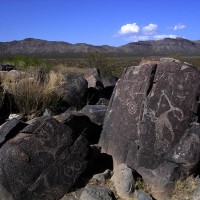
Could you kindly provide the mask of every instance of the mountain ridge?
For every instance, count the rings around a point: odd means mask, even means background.
[[[81,53],[96,52],[108,54],[130,54],[134,55],[143,54],[156,55],[163,54],[163,55],[175,53],[178,54],[196,54],[200,55],[200,40],[192,41],[187,39],[181,38],[171,39],[173,38],[165,38],[161,40],[154,40],[133,42],[117,47],[106,45],[97,46],[85,43],[80,43],[72,44],[67,42],[61,41],[50,41],[39,39],[31,38],[27,38],[23,40],[16,40],[8,42],[0,42],[0,55],[14,55],[18,54],[29,55],[39,55],[62,54],[74,54]]]

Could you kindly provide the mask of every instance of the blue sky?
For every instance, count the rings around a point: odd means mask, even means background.
[[[86,43],[96,45],[105,45],[119,46],[131,42],[142,40],[161,39],[165,37],[183,37],[192,40],[200,40],[200,28],[199,24],[200,14],[200,0],[179,0],[175,1],[169,0],[124,0],[0,0],[0,42],[18,40],[30,37],[54,41],[65,41],[71,43]]]

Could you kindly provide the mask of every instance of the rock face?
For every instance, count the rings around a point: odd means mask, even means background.
[[[0,191],[4,191],[1,194],[1,199],[6,199],[23,200],[31,199],[32,200],[47,200],[52,199],[56,200],[61,198],[65,193],[69,191],[82,172],[84,171],[87,165],[87,161],[86,159],[88,148],[88,143],[84,137],[75,135],[70,128],[49,117],[40,117],[32,124],[23,129],[21,132],[4,144],[0,150]]]
[[[198,70],[190,66],[177,60],[165,58],[160,60],[157,64],[146,64],[134,67],[127,68],[122,77],[118,82],[111,99],[104,122],[103,131],[99,143],[103,151],[113,156],[115,166],[121,163],[125,163],[130,167],[137,170],[138,173],[142,175],[143,179],[155,186],[160,193],[165,193],[166,190],[169,195],[173,188],[174,181],[181,176],[185,176],[193,171],[197,165],[200,159],[200,154],[198,148],[200,141],[199,107],[200,87],[200,74]],[[166,196],[161,199],[167,199],[170,197]]]

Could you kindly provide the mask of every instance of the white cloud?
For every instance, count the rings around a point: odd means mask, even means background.
[[[129,24],[123,25],[118,33],[121,35],[132,33],[138,33],[140,29],[140,27],[135,23],[131,24]]]
[[[186,25],[180,23],[172,27],[173,30],[178,30],[186,28]]]
[[[131,24],[126,24],[121,27],[119,31],[112,36],[113,37],[118,37],[123,36],[123,39],[126,41],[133,42],[151,40],[160,40],[166,38],[177,38],[178,36],[169,32],[168,34],[165,33],[159,34],[158,26],[157,24],[149,23],[148,25],[144,26],[137,25],[137,23],[133,23]],[[174,30],[182,29],[186,27],[184,24],[179,23],[179,24],[176,25],[172,27],[169,27],[168,29]],[[129,34],[127,37],[126,34]]]
[[[153,38],[157,40],[167,38],[175,38],[178,36],[176,35],[169,34],[171,35],[162,34],[164,35],[156,35],[152,36],[155,37]]]
[[[143,36],[131,36],[127,38],[126,37],[126,41],[136,42],[139,41],[145,41],[150,39],[150,37],[145,35]]]
[[[157,31],[158,27],[158,25],[156,24],[150,24],[148,25],[143,27],[142,29],[145,34],[153,34]]]

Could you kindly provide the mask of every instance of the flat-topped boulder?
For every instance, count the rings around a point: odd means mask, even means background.
[[[192,66],[174,59],[166,58],[153,63],[142,64],[138,66],[126,68],[121,78],[117,83],[112,96],[104,121],[104,125],[99,144],[104,152],[113,156],[115,166],[121,163],[125,163],[130,167],[136,170],[143,178],[148,183],[155,187],[160,194],[167,190],[169,195],[173,189],[174,181],[181,177],[185,177],[193,172],[197,166],[200,160],[200,154],[197,147],[200,143],[200,113],[199,109],[200,91],[200,72]],[[188,150],[186,147],[187,142],[189,145]],[[192,164],[188,163],[192,160]],[[195,125],[195,128],[190,128]],[[189,138],[188,142],[185,141]]]

